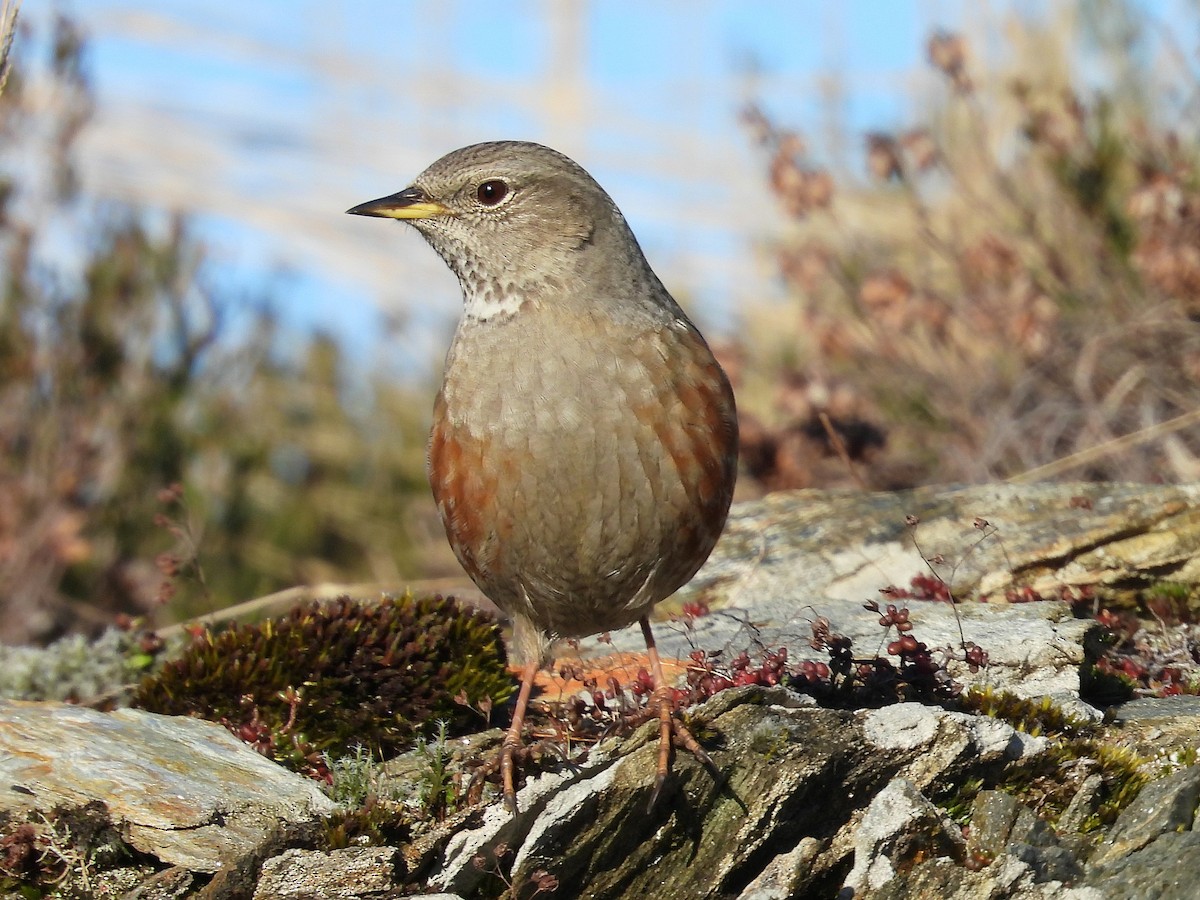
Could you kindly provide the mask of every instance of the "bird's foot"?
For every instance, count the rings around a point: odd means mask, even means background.
[[[514,736],[511,731],[506,734],[499,751],[476,767],[470,776],[467,792],[467,801],[473,803],[481,799],[484,785],[489,782],[499,784],[506,810],[515,816],[518,811],[516,793],[520,786],[521,774],[528,773],[530,769],[541,770],[546,768],[545,757],[549,755],[572,767],[576,766],[559,742],[553,739],[534,740],[527,744],[521,736]]]
[[[654,785],[648,806],[648,812],[654,809],[670,771],[671,755],[672,748],[677,746],[687,750],[710,772],[719,773],[713,761],[681,719],[674,712],[674,690],[668,686],[660,685],[654,692],[651,701],[658,709],[660,728],[657,769]]]
[[[498,753],[483,760],[474,769],[468,782],[466,794],[468,802],[478,802],[481,798],[484,785],[489,782],[494,782],[498,774],[505,807],[513,816],[517,813],[516,790],[518,767],[523,768],[531,754],[530,748],[525,745],[520,733],[510,728],[506,733]]]
[[[524,756],[527,752],[519,733],[515,733],[510,729],[503,740],[499,756],[499,764],[502,782],[502,789],[505,807],[511,815],[516,815],[518,811],[514,782],[515,778],[515,766],[514,755],[520,753]]]

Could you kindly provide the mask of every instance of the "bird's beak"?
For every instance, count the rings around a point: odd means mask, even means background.
[[[450,209],[437,202],[429,199],[421,189],[416,187],[410,187],[398,193],[360,204],[346,211],[349,214],[405,220],[430,218],[450,214]]]

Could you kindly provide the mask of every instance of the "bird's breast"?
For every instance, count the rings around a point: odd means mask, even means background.
[[[467,570],[496,603],[510,610],[528,601],[555,634],[588,633],[627,624],[630,603],[654,603],[689,579],[709,551],[724,521],[732,491],[736,454],[736,424],[729,385],[698,333],[684,323],[655,325],[611,321],[585,313],[571,317],[523,316],[461,325],[449,353],[430,440],[430,480],[450,541]]]

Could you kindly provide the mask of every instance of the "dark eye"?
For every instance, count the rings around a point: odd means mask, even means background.
[[[488,180],[479,185],[477,192],[478,201],[485,206],[496,206],[505,199],[509,192],[509,186],[502,180]]]

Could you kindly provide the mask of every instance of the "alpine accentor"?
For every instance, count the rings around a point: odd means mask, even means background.
[[[514,621],[514,657],[523,669],[516,709],[500,753],[505,800],[514,812],[513,760],[535,676],[556,638],[588,636],[640,622],[648,649],[660,722],[659,762],[653,802],[668,774],[672,734],[696,752],[699,748],[675,717],[648,619],[652,607],[689,581],[711,552],[727,518],[736,475],[738,433],[731,385],[702,337],[653,272],[619,209],[593,178],[571,159],[542,145],[497,141],[465,147],[440,158],[400,193],[353,207],[348,213],[410,221],[458,277],[466,306],[447,356],[428,447],[428,476],[449,541],[472,580]]]

